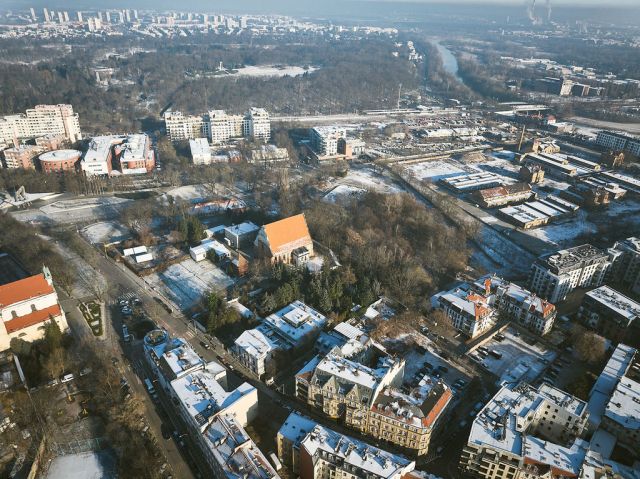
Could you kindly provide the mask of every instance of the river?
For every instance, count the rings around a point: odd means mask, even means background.
[[[443,66],[446,71],[451,74],[459,81],[463,83],[462,78],[458,74],[458,63],[455,57],[452,52],[438,41],[432,41],[433,45],[435,45],[438,51],[441,56],[443,62]]]

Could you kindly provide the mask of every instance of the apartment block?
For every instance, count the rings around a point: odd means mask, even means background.
[[[498,318],[497,311],[490,302],[486,294],[483,293],[479,294],[471,289],[469,285],[462,285],[449,291],[439,293],[433,296],[431,300],[432,306],[443,311],[450,319],[454,328],[471,338],[478,336],[487,331],[496,324]]]
[[[601,131],[597,133],[596,144],[604,148],[615,151],[623,151],[636,156],[640,156],[640,137],[628,134],[608,131]]]
[[[581,440],[586,431],[588,416],[586,402],[558,389],[544,384],[537,389],[525,383],[505,386],[483,407],[474,420],[468,440],[460,458],[460,469],[471,478],[506,479],[544,477],[577,477],[587,452],[588,442]]]
[[[387,479],[417,479],[422,476],[416,471],[414,476],[415,463],[401,456],[393,454],[317,424],[313,421],[297,413],[291,413],[277,434],[278,456],[282,462],[292,468],[294,474],[302,479],[341,478],[348,479],[364,478]]]
[[[172,142],[199,138],[204,136],[208,138],[209,134],[208,126],[203,116],[191,115],[183,115],[181,112],[169,111],[164,114],[165,126],[168,138]]]
[[[4,160],[6,168],[11,169],[15,169],[19,168],[24,169],[35,169],[37,156],[46,151],[43,147],[31,145],[21,145],[19,146],[6,149],[2,152],[4,156]]]
[[[609,279],[625,288],[626,288],[637,294],[640,294],[640,238],[634,237],[630,237],[625,240],[616,242],[613,247],[607,250],[612,258],[612,265],[610,272]]]
[[[348,425],[359,431],[366,431],[368,413],[378,394],[388,386],[399,388],[403,380],[405,363],[403,359],[399,359],[389,355],[383,347],[365,336],[358,339],[351,339],[342,346],[336,346],[324,357],[316,356],[303,367],[296,375],[296,396],[329,417],[342,420]]]
[[[30,139],[50,135],[62,135],[67,141],[74,142],[82,140],[78,114],[74,113],[72,105],[64,104],[57,105],[38,105],[22,114],[17,114],[0,117],[0,145],[10,145],[21,139]]]
[[[340,140],[346,138],[347,133],[346,128],[340,127],[321,126],[310,129],[310,135],[311,147],[318,156],[334,156],[338,154],[338,145]]]
[[[570,292],[577,288],[588,287],[597,287],[603,284],[611,264],[609,254],[591,245],[586,244],[542,256],[537,259],[532,266],[529,279],[529,289],[541,297],[553,303],[564,300]]]
[[[229,389],[225,369],[214,361],[206,363],[187,342],[180,338],[170,338],[165,330],[153,330],[144,337],[145,357],[162,389],[162,394],[166,394],[187,426],[189,439],[199,447],[214,477],[240,477],[248,479],[278,479],[278,475],[244,429],[258,414],[258,399],[257,390],[246,382],[233,389]]]
[[[251,139],[264,141],[268,141],[271,136],[271,126],[269,113],[263,108],[251,108],[246,114],[244,120],[244,136]]]
[[[259,377],[271,371],[273,365],[273,355],[278,351],[287,351],[300,346],[306,339],[320,331],[327,322],[327,318],[323,315],[300,301],[294,302],[267,317],[258,327],[244,332],[235,340],[232,351],[241,363]]]
[[[636,342],[640,331],[640,304],[608,286],[602,286],[588,292],[585,296],[578,312],[578,318],[590,327],[596,330],[601,334],[614,341],[631,341]]]

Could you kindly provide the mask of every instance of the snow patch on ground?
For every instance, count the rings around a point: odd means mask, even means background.
[[[330,191],[325,195],[323,199],[328,202],[333,203],[340,203],[344,202],[347,203],[353,199],[357,199],[366,193],[366,189],[358,187],[343,184],[337,186]]]
[[[235,282],[223,271],[208,260],[196,263],[193,259],[189,258],[181,262],[170,266],[165,271],[147,276],[146,280],[156,288],[160,289],[164,294],[181,309],[185,310],[194,306],[207,294],[213,290],[223,292]]]
[[[203,199],[207,198],[211,196],[211,192],[203,185],[189,185],[185,186],[178,187],[168,191],[163,197],[172,196],[176,200],[180,200],[189,201],[197,199]]]
[[[121,242],[131,238],[131,234],[128,228],[117,222],[100,222],[84,227],[81,233],[87,238],[90,243],[95,244],[99,243],[110,244]]]
[[[431,161],[412,165],[408,168],[419,180],[426,180],[437,181],[442,179],[461,175],[467,173],[460,166],[455,164],[453,159],[450,161]]]
[[[305,73],[311,73],[317,70],[317,67],[309,67],[306,69],[299,66],[282,66],[284,67],[268,66],[263,65],[261,66],[248,66],[239,69],[233,75],[241,76],[260,77],[277,77],[290,76],[294,77],[303,75]],[[225,76],[219,76],[215,78],[225,78]]]

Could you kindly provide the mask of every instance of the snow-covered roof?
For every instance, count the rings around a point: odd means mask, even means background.
[[[604,416],[614,422],[619,424],[622,428],[632,430],[640,430],[640,383],[623,375],[618,383],[605,409]]]
[[[584,402],[551,386],[543,385],[537,390],[527,384],[523,383],[517,386],[504,386],[485,406],[475,418],[470,432],[469,443],[507,452],[524,458],[525,464],[528,460],[577,475],[586,452],[586,443],[577,439],[569,448],[536,438],[529,429],[539,411],[549,402],[571,414],[582,416],[586,409]]]
[[[590,420],[595,426],[599,425],[609,400],[618,383],[619,379],[624,376],[636,353],[636,349],[620,343],[614,352],[591,390],[588,405]]]
[[[164,362],[177,378],[181,377],[195,369],[203,367],[204,362],[191,346],[182,339],[182,343],[172,349],[166,350],[162,356]]]
[[[243,428],[238,423],[234,416],[230,414],[222,414],[217,416],[204,433],[204,439],[210,450],[210,453],[220,468],[222,468],[226,478],[261,479],[279,478],[278,474],[274,471],[269,462]]]
[[[239,236],[246,234],[250,234],[258,231],[261,228],[250,221],[247,221],[236,225],[225,228],[225,233],[228,232],[231,234]]]
[[[586,296],[615,312],[617,314],[625,318],[630,322],[634,320],[640,320],[640,303],[636,302],[608,286],[602,286],[586,293]]]
[[[348,436],[343,435],[318,425],[302,440],[302,445],[312,457],[322,454],[339,461],[343,469],[360,471],[364,475],[373,475],[380,478],[392,478],[401,477],[414,469],[415,463],[401,456],[395,455],[362,442]]]
[[[327,318],[317,311],[298,300],[297,300],[275,313],[269,316],[265,319],[263,324],[270,328],[293,346],[299,343],[307,334],[320,329],[326,324]]]
[[[190,252],[197,256],[203,253],[205,254],[212,249],[218,256],[228,256],[231,254],[228,248],[221,243],[215,240],[203,240],[200,245],[190,248]]]
[[[294,411],[287,418],[278,431],[278,435],[283,437],[295,444],[300,444],[301,442],[309,432],[313,430],[317,423],[309,418],[303,416],[299,413]]]
[[[225,369],[217,363],[213,362],[207,365],[205,369],[195,371],[172,381],[171,385],[176,395],[183,406],[188,412],[199,427],[204,427],[214,415],[229,408],[243,397],[255,391],[255,388],[247,383],[242,384],[232,391],[228,392],[220,385],[219,380],[224,379],[226,375]]]
[[[257,327],[253,329],[244,331],[235,341],[235,347],[241,349],[247,354],[255,358],[265,358],[273,351],[280,348],[281,343],[274,340]]]

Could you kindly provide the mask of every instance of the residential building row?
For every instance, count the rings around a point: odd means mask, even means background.
[[[415,469],[415,462],[370,445],[364,442],[336,432],[317,423],[295,412],[289,415],[277,434],[278,457],[283,464],[289,467],[295,476],[301,479],[316,479],[332,477],[339,478],[417,479],[427,477]]]
[[[391,444],[414,456],[426,455],[433,435],[442,425],[447,409],[453,398],[451,390],[445,383],[426,376],[416,387],[409,391],[401,389],[404,376],[405,361],[388,354],[384,347],[372,340],[359,328],[348,323],[341,323],[330,333],[324,335],[323,344],[334,344],[324,356],[321,352],[305,365],[295,376],[296,388],[296,397],[331,418],[342,421],[350,427],[376,440]]]
[[[197,444],[215,477],[241,477],[249,479],[274,479],[279,477],[267,459],[244,429],[258,414],[258,391],[246,382],[232,390],[228,387],[226,370],[214,361],[206,363],[183,338],[171,338],[165,330],[153,330],[144,337],[145,357],[154,374],[154,380],[176,406],[177,411],[189,429],[188,436]]]
[[[68,331],[68,327],[65,314],[59,302],[50,271],[47,267],[43,267],[42,273],[30,276],[20,276],[0,285],[0,353],[10,348],[11,340],[15,338],[30,342],[36,341],[44,338],[46,322],[55,321],[62,332]],[[12,261],[8,255],[0,255],[1,262]]]
[[[464,283],[451,290],[438,293],[431,298],[432,306],[443,311],[450,319],[454,328],[472,339],[486,332],[497,323],[499,315],[516,322],[539,335],[546,335],[552,328],[557,312],[553,304],[522,287],[494,275],[481,278],[473,283]]]
[[[73,143],[82,139],[78,114],[74,113],[72,105],[66,104],[56,105],[38,105],[22,114],[7,115],[0,117],[0,149],[10,146],[17,146],[20,140],[29,140],[50,135],[60,135],[67,141]]]
[[[245,138],[266,141],[270,139],[271,134],[270,115],[264,108],[252,108],[243,115],[231,115],[222,110],[212,110],[203,115],[185,115],[180,112],[169,111],[164,114],[165,128],[170,141],[190,140],[200,138],[207,138],[209,142],[215,145],[223,144],[234,138]]]
[[[525,383],[505,385],[484,407],[475,418],[460,460],[460,470],[469,477],[488,479],[513,479],[541,477],[555,478],[568,477],[587,479],[599,477],[640,479],[640,468],[622,464],[611,458],[615,448],[622,448],[628,455],[629,465],[637,461],[640,447],[640,357],[636,349],[620,344],[614,352],[591,391],[588,403],[545,383],[537,388]]]

